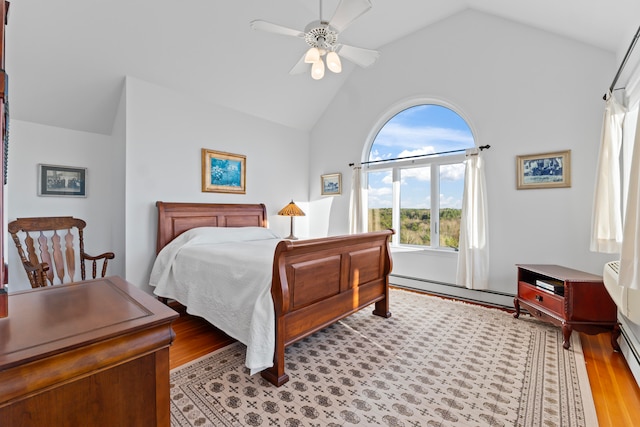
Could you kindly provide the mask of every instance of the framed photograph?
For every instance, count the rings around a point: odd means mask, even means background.
[[[321,176],[321,195],[328,195],[332,196],[341,194],[341,173],[335,173],[333,174],[326,174]]]
[[[39,164],[38,167],[38,196],[86,197],[86,180],[87,168]]]
[[[246,194],[246,187],[245,183],[246,177],[246,156],[217,151],[202,149],[202,192],[234,193],[241,194]]]
[[[517,156],[517,189],[555,188],[571,186],[570,165],[570,150],[539,154]]]

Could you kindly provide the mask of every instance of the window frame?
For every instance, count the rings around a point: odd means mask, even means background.
[[[439,99],[420,97],[405,100],[395,105],[379,118],[376,124],[371,130],[367,138],[368,142],[365,146],[362,153],[362,177],[361,181],[363,194],[363,212],[367,213],[369,209],[367,192],[370,172],[377,172],[390,171],[392,175],[392,228],[396,231],[391,240],[391,247],[395,249],[404,249],[441,252],[454,254],[458,252],[454,248],[440,246],[439,230],[440,200],[440,165],[463,163],[466,159],[465,152],[435,155],[429,155],[422,158],[415,158],[385,161],[367,164],[369,158],[377,136],[387,123],[399,114],[411,108],[426,105],[432,105],[449,109],[460,117],[467,125],[473,139],[473,146],[468,149],[480,147],[473,124],[459,107]],[[432,245],[428,246],[406,244],[400,243],[400,170],[412,167],[424,167],[431,166],[431,242],[437,242],[437,246]],[[364,230],[368,230],[368,214],[364,214]],[[437,211],[437,216],[432,215]],[[434,227],[434,217],[436,218]]]
[[[378,172],[391,171],[392,177],[392,226],[397,232],[392,237],[391,246],[451,252],[458,252],[454,248],[440,246],[439,226],[440,204],[440,165],[461,164],[467,159],[465,153],[455,154],[435,155],[417,159],[399,160],[370,164],[366,164],[362,166],[364,188],[368,188],[369,172]],[[431,203],[429,208],[431,212],[431,245],[427,246],[406,244],[400,242],[400,170],[430,166],[431,179],[430,184]],[[368,230],[368,215],[365,215],[365,230]],[[437,241],[437,245],[432,244]]]

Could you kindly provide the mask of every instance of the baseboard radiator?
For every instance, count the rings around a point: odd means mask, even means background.
[[[621,286],[618,282],[620,265],[620,261],[613,261],[606,264],[603,269],[603,281],[606,288],[619,310],[618,317],[622,332],[620,342],[621,350],[637,383],[640,387],[640,342],[637,334],[640,329],[640,291]]]
[[[487,290],[472,290],[455,284],[433,281],[426,279],[400,275],[390,274],[390,284],[398,287],[426,292],[431,294],[438,295],[449,298],[453,298],[464,301],[503,308],[514,308],[513,300],[516,295]]]

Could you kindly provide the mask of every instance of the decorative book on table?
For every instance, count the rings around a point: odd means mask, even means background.
[[[562,281],[550,279],[537,279],[535,283],[536,287],[552,292],[558,295],[564,295],[564,284]]]

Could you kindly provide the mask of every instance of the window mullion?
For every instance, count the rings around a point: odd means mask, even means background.
[[[393,235],[392,240],[393,245],[400,245],[401,224],[400,201],[400,183],[401,179],[400,168],[393,168],[392,173],[392,228],[397,232]]]
[[[440,187],[439,183],[440,177],[439,168],[439,164],[432,164],[430,169],[431,179],[431,204],[430,202],[431,218],[431,247],[437,248],[440,246],[439,229],[439,217]]]

